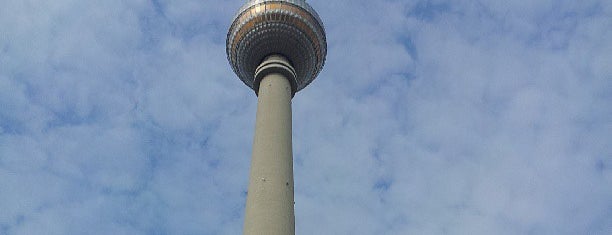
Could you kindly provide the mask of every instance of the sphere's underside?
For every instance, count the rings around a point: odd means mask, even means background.
[[[303,0],[251,0],[242,7],[229,30],[227,38],[227,55],[234,71],[244,83],[254,89],[254,74],[257,67],[267,56],[275,54],[282,55],[289,59],[295,69],[297,77],[295,92],[301,90],[314,80],[323,67],[325,60],[327,49],[325,34],[321,20],[315,11]]]

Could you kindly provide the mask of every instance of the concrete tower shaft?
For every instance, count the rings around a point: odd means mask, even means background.
[[[289,235],[294,234],[295,229],[294,208],[294,187],[292,149],[291,85],[289,81],[295,77],[292,66],[281,56],[272,56],[267,58],[257,70],[257,77],[261,77],[261,84],[259,90],[257,113],[247,199],[245,212],[244,235]]]

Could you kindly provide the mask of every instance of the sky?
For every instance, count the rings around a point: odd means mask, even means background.
[[[309,0],[325,24],[329,48],[325,67],[316,80],[293,98],[293,131],[296,234],[401,234],[612,234],[612,36],[612,1],[600,0],[478,0]],[[1,0],[0,15],[0,235],[62,234],[176,235],[241,234],[257,98],[233,73],[225,56],[225,37],[231,21],[244,0]]]

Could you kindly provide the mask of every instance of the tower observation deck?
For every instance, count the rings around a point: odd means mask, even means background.
[[[250,0],[240,8],[232,23],[227,35],[226,47],[227,57],[233,70],[241,80],[258,95],[258,103],[249,182],[244,221],[244,235],[295,235],[293,162],[292,155],[292,133],[291,100],[295,93],[303,89],[314,80],[322,69],[325,62],[327,47],[325,32],[321,19],[314,9],[303,0]]]
[[[314,9],[303,0],[250,0],[240,8],[239,13],[235,16],[227,36],[227,57],[234,71],[243,82],[257,92],[259,80],[255,77],[255,71],[268,55],[280,55],[286,58],[295,69],[296,78],[290,81],[294,93],[302,89],[312,82],[323,68],[327,51],[326,35],[321,19]]]

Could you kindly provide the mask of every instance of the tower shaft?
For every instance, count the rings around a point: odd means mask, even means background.
[[[274,64],[260,70],[268,70],[259,83],[255,133],[245,215],[244,230],[244,235],[290,235],[295,234],[294,203],[293,160],[292,153],[292,121],[291,110],[292,88],[289,78],[282,73],[274,72],[279,67],[288,66],[284,64]]]

